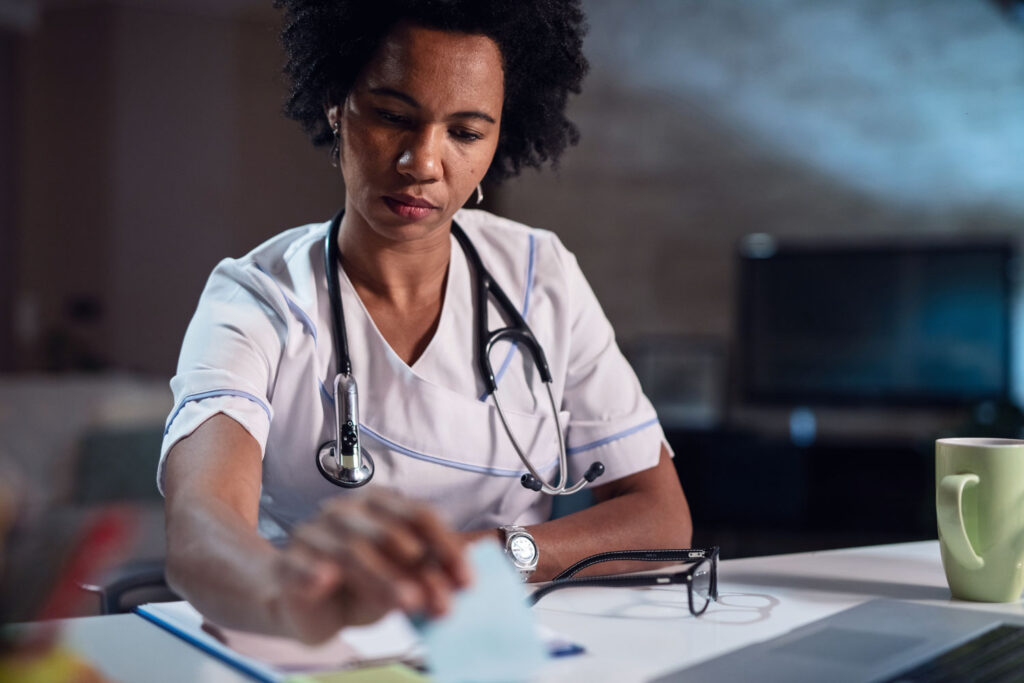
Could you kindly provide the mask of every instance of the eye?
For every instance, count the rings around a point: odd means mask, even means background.
[[[386,123],[398,126],[405,126],[410,123],[410,119],[407,117],[391,111],[382,109],[376,109],[375,112],[380,119]]]
[[[458,140],[464,142],[473,142],[482,139],[483,135],[470,130],[457,128],[450,131],[451,135]]]

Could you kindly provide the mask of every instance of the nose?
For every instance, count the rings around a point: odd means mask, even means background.
[[[442,151],[443,137],[431,127],[411,133],[397,161],[397,171],[419,183],[436,181],[441,178],[443,170],[441,155]]]

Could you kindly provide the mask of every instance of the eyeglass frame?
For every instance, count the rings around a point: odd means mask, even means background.
[[[588,557],[574,564],[559,574],[550,582],[534,591],[527,599],[527,605],[533,607],[544,596],[559,589],[577,586],[612,587],[646,587],[677,584],[687,584],[689,610],[694,617],[698,617],[706,611],[711,602],[718,599],[717,576],[718,572],[719,546],[704,548],[612,551]],[[601,575],[575,578],[575,574],[588,567],[603,561],[637,561],[693,563],[689,568],[668,574],[624,575]],[[707,601],[699,611],[694,607],[693,580],[698,569],[710,560],[711,574]]]

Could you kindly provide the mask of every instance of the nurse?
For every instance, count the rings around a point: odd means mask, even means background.
[[[213,271],[186,334],[172,387],[176,404],[167,424],[158,480],[166,499],[169,583],[207,616],[227,626],[320,641],[346,625],[366,623],[394,608],[437,615],[446,611],[453,592],[473,581],[462,553],[467,542],[486,537],[501,543],[525,578],[544,581],[583,557],[608,550],[688,547],[691,518],[657,417],[613,339],[613,332],[574,257],[553,234],[463,206],[474,203],[484,178],[494,183],[557,159],[578,134],[563,112],[569,93],[577,93],[587,65],[581,51],[584,26],[578,0],[509,2],[502,0],[323,2],[282,1],[291,92],[285,111],[330,153],[345,185],[344,210],[337,227],[337,273],[352,375],[359,386],[360,441],[375,463],[374,479],[361,489],[339,488],[321,474],[316,453],[335,433],[333,380],[339,372],[323,248],[331,220],[287,230],[238,259],[225,259]],[[525,469],[507,436],[479,368],[475,268],[452,232],[458,224],[486,267],[529,325],[547,358],[573,482],[599,460],[606,471],[592,486],[596,505],[551,522],[551,497],[520,485]],[[534,360],[518,346],[500,342],[490,354],[508,424],[535,468],[548,480],[558,479],[558,429]],[[486,313],[492,329],[508,323],[491,297]],[[623,563],[599,572],[632,569]]]

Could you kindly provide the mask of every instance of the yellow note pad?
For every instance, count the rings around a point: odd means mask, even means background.
[[[388,664],[390,665],[368,667],[355,670],[332,673],[302,674],[289,677],[285,679],[285,683],[424,683],[430,680],[428,677],[402,664]]]

